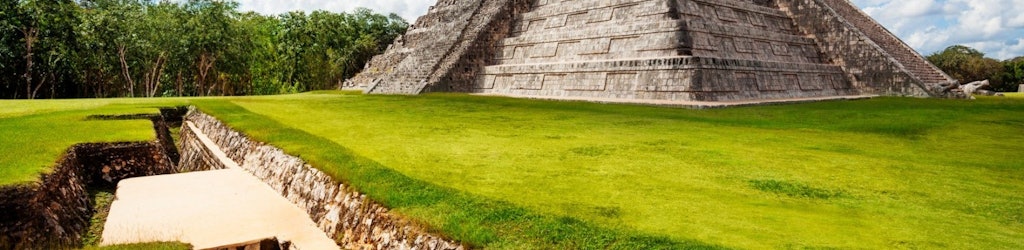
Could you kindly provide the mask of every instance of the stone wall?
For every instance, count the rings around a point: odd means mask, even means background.
[[[173,173],[175,168],[162,148],[161,142],[85,144],[75,145],[62,156],[51,172],[43,174],[36,183],[0,187],[0,249],[59,249],[79,246],[93,212],[87,188],[96,185],[116,186],[117,182],[126,178]]]
[[[88,184],[88,180],[80,167],[74,150],[70,150],[60,160],[51,172],[42,175],[37,183],[13,186],[5,186],[0,192],[0,212],[0,249],[46,249],[61,248],[80,244],[79,240],[87,228],[90,215],[90,200],[85,188]]]
[[[269,145],[251,140],[244,135],[232,130],[219,121],[210,116],[194,110],[186,116],[186,124],[182,130],[182,167],[191,170],[215,169],[224,168],[223,164],[213,162],[207,158],[214,155],[198,141],[198,137],[188,124],[194,124],[202,133],[206,135],[230,158],[242,168],[254,175],[282,194],[287,199],[306,211],[314,222],[330,237],[336,240],[341,247],[351,249],[464,249],[460,244],[429,233],[414,223],[389,213],[388,209],[370,200],[350,186],[335,180],[296,157],[288,155],[281,150]],[[190,158],[195,164],[186,163]]]

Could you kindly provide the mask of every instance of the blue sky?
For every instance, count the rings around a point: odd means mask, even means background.
[[[963,44],[984,52],[987,56],[999,59],[1007,59],[1024,55],[1024,0],[851,0],[858,6],[921,53],[927,55],[952,45]],[[243,10],[251,10],[266,14],[276,14],[296,10],[313,10],[346,11],[359,7],[366,7],[381,12],[398,14],[411,21],[427,11],[428,7],[434,4],[436,0],[238,0]]]

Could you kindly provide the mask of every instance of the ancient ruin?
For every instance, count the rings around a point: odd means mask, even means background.
[[[370,94],[419,94],[427,92],[462,92],[537,98],[561,98],[591,100],[706,102],[763,101],[769,100],[874,95],[941,97],[956,95],[958,83],[937,68],[887,30],[846,0],[440,0],[385,52],[367,64],[364,71],[346,83],[346,87],[361,89]]]

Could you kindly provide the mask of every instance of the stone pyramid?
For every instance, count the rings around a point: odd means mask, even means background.
[[[440,0],[383,54],[372,59],[361,73],[346,83],[348,88],[359,88],[370,94],[418,94],[428,92],[466,92],[520,97],[623,101],[628,102],[754,102],[789,99],[882,95],[932,97],[948,95],[944,90],[956,82],[847,0]]]

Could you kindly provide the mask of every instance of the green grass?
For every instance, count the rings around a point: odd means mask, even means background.
[[[9,100],[0,101],[0,153],[0,185],[25,184],[38,180],[39,174],[48,172],[63,153],[74,144],[89,142],[143,141],[152,140],[155,136],[151,122],[147,120],[91,120],[86,118],[91,115],[106,115],[148,113],[159,114],[158,107],[181,105],[188,102],[182,99],[80,99],[78,100],[41,100],[37,101]]]
[[[532,246],[599,248],[632,238],[658,239],[634,241],[652,245],[666,242],[744,248],[1022,248],[1024,236],[1024,156],[1024,101],[1011,98],[983,98],[971,101],[894,98],[700,111],[640,106],[538,101],[456,95],[434,95],[414,97],[368,96],[324,93],[202,102],[199,106],[235,127],[304,158],[338,178],[349,180],[372,197],[459,239],[496,249]],[[588,233],[567,235],[576,225],[607,233],[594,237]]]
[[[943,248],[1024,249],[1024,99],[1013,95],[1007,98],[981,97],[974,101],[895,98],[706,110],[691,110],[642,106],[540,101],[459,95],[395,96],[364,96],[352,93],[318,92],[297,95],[190,100],[198,107],[259,140],[266,141],[304,159],[338,179],[349,182],[375,200],[446,235],[479,247],[502,249],[543,248],[555,249],[746,248]],[[27,124],[23,129],[46,125],[45,120],[99,113],[116,113],[151,105],[139,103],[93,105],[85,102],[69,112],[45,103],[0,114],[0,126],[13,120]],[[0,147],[16,148],[3,139]]]
[[[94,213],[90,219],[89,226],[85,235],[82,240],[84,246],[98,246],[102,241],[101,236],[110,210],[110,206],[114,200],[114,192],[117,191],[110,188],[94,188],[88,190],[93,206]]]

